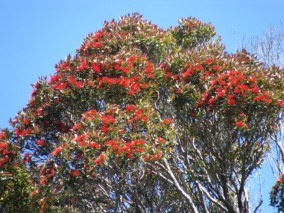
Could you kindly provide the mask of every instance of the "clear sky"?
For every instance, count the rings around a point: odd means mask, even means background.
[[[31,92],[30,84],[35,83],[40,76],[50,76],[54,71],[54,65],[69,54],[74,54],[86,35],[101,28],[104,21],[134,12],[139,12],[148,20],[164,28],[177,25],[178,19],[192,16],[204,22],[211,22],[218,34],[222,36],[224,43],[230,53],[240,46],[242,36],[248,37],[260,35],[267,30],[270,25],[277,27],[284,21],[284,0],[192,0],[95,0],[48,0],[44,1],[36,0],[0,0],[0,92],[0,128],[7,127],[9,119],[14,117],[27,103]],[[273,209],[265,208],[264,213],[273,212]],[[269,189],[264,188],[264,192]]]

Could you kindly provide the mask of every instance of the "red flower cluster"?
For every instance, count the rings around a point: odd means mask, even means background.
[[[54,157],[56,157],[59,153],[63,151],[63,147],[61,146],[58,147],[51,152],[51,155]]]

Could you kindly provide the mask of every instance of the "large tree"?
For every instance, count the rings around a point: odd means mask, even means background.
[[[205,24],[193,18],[181,19],[177,27],[164,30],[142,19],[140,15],[134,14],[123,17],[118,21],[106,22],[102,29],[88,36],[74,57],[69,56],[56,65],[56,73],[48,79],[42,77],[34,86],[34,91],[28,104],[12,122],[14,133],[13,144],[19,147],[25,162],[25,167],[31,177],[35,188],[31,197],[40,200],[38,210],[62,211],[66,208],[81,212],[251,212],[252,210],[246,186],[247,181],[260,166],[268,150],[271,135],[278,131],[277,122],[283,106],[283,78],[281,70],[275,67],[264,66],[244,50],[231,54],[225,52],[219,38],[210,24]]]

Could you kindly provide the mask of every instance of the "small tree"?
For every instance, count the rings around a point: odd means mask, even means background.
[[[17,211],[26,212],[36,210],[38,206],[36,198],[30,199],[32,197],[36,194],[36,188],[33,183],[30,175],[27,171],[21,158],[18,147],[13,143],[11,137],[11,133],[7,130],[2,130],[0,133],[0,190],[0,212],[13,212]],[[24,160],[28,160],[27,156]]]
[[[230,54],[226,53],[212,26],[201,22],[193,18],[181,19],[178,27],[164,30],[142,19],[140,15],[134,14],[120,18],[119,22],[114,21],[106,22],[101,30],[88,36],[74,57],[70,56],[56,66],[56,73],[48,79],[42,78],[34,86],[34,91],[27,107],[21,111],[13,122],[14,134],[23,153],[29,153],[28,170],[39,188],[38,198],[41,202],[42,209],[62,207],[69,207],[82,212],[98,212],[102,211],[131,212],[247,212],[251,210],[245,186],[248,179],[263,161],[270,141],[269,137],[278,130],[276,124],[283,105],[283,79],[280,70],[274,67],[265,67],[245,51]]]

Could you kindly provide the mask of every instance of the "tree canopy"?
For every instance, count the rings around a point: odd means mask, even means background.
[[[104,23],[103,29],[88,35],[74,56],[69,56],[57,64],[55,73],[49,78],[40,78],[36,84],[28,104],[11,122],[12,130],[3,130],[0,136],[0,165],[1,169],[0,186],[6,192],[0,196],[0,209],[7,213],[17,209],[27,209],[37,212],[193,212],[250,212],[260,207],[261,202],[252,207],[245,183],[260,166],[270,148],[270,136],[278,131],[278,119],[284,105],[283,82],[283,71],[275,66],[265,66],[254,56],[243,50],[231,54],[227,53],[213,27],[192,18],[181,19],[178,26],[165,30],[145,20],[137,13]],[[16,200],[21,197],[25,198],[20,203]]]

